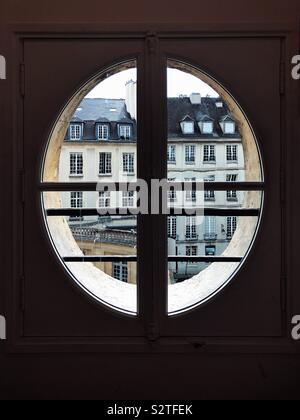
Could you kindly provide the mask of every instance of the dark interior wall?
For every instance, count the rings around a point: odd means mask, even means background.
[[[50,1],[26,0],[2,0],[1,5],[3,9],[1,14],[4,21],[9,22],[33,22],[37,23],[56,22],[94,22],[98,23],[105,22],[112,23],[123,22],[127,23],[131,21],[135,23],[146,22],[156,23],[160,22],[169,23],[191,22],[195,23],[208,22],[248,21],[264,22],[297,20],[299,16],[299,2],[295,0],[282,1],[278,0],[239,0],[216,0],[212,2],[200,0],[191,0],[187,3],[181,0],[150,1],[140,0],[131,0],[127,1],[117,0],[110,2],[94,0],[83,1],[79,0],[54,0]]]
[[[247,354],[242,355],[230,354],[208,354],[200,349],[191,354],[146,354],[142,355],[124,354],[106,354],[6,355],[4,343],[0,343],[0,399],[13,398],[58,398],[135,399],[207,399],[230,398],[299,398],[298,394],[300,387],[300,356],[277,351],[277,355],[265,354]],[[181,0],[154,0],[150,1],[132,0],[116,0],[112,2],[95,0],[45,0],[1,0],[0,11],[1,32],[0,47],[0,54],[4,54],[10,47],[5,42],[9,34],[9,28],[2,24],[15,23],[42,24],[51,23],[94,23],[99,30],[102,24],[149,24],[149,30],[159,23],[176,26],[189,23],[198,28],[211,22],[219,22],[220,28],[233,22],[239,24],[257,22],[263,25],[278,22],[293,28],[299,25],[300,11],[300,0],[222,0],[211,2],[200,0],[191,0],[187,3]],[[10,93],[2,83],[1,88],[0,108],[1,114]],[[0,306],[6,292],[4,288],[4,276],[0,276]],[[1,265],[5,266],[5,253],[10,251],[4,245],[1,254]],[[1,160],[11,157],[9,147],[3,149]],[[0,135],[0,143],[8,140]],[[5,237],[9,237],[9,231],[5,230]],[[0,116],[0,126],[5,122]]]

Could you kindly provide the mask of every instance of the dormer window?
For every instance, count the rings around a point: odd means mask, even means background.
[[[226,123],[225,121],[224,128],[224,134],[234,134],[235,132],[235,123],[230,121],[230,123],[228,120]]]
[[[229,116],[226,116],[220,121],[220,125],[224,134],[235,134],[236,128],[236,124],[234,120]]]
[[[202,134],[212,134],[213,132],[213,122],[211,121],[205,121],[207,122],[200,123],[200,127]]]
[[[108,124],[98,124],[97,129],[97,139],[100,140],[108,140],[109,138],[109,128]]]
[[[123,125],[119,125],[119,135],[120,139],[126,140],[130,140],[132,136],[132,129],[131,125],[127,125],[121,124]]]
[[[183,134],[194,134],[194,122],[190,121],[185,121],[181,123],[181,126]]]
[[[82,138],[82,125],[80,124],[70,124],[70,140],[81,140]]]

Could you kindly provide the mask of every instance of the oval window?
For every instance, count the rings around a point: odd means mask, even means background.
[[[43,184],[42,201],[47,229],[55,250],[74,282],[91,297],[105,305],[126,314],[137,315],[138,301],[137,297],[138,273],[143,276],[142,267],[138,270],[139,247],[146,243],[146,237],[138,239],[138,213],[151,207],[141,205],[136,184],[143,185],[138,178],[138,126],[137,111],[137,62],[133,60],[109,68],[83,85],[67,104],[55,123],[46,148],[41,178]],[[166,215],[169,256],[168,265],[168,315],[177,314],[198,306],[214,296],[227,285],[244,262],[254,241],[259,223],[263,200],[263,172],[260,153],[253,129],[240,106],[223,86],[200,70],[175,60],[168,60],[168,136],[166,140],[168,172],[166,182],[168,189],[166,197],[168,211]]]
[[[168,276],[169,290],[168,308],[169,314],[177,314],[195,307],[209,300],[227,285],[245,261],[255,238],[260,219],[263,202],[263,173],[261,157],[254,132],[247,118],[238,103],[222,85],[205,73],[187,64],[174,60],[168,60],[168,178],[174,187],[170,189],[169,206],[174,212],[168,218],[168,232],[169,264]],[[196,215],[190,210],[197,207]],[[180,191],[182,182],[186,186]]]
[[[104,185],[134,182],[137,176],[137,118],[136,114],[137,70],[135,61],[129,61],[115,66],[106,70],[92,79],[77,92],[65,107],[55,124],[48,143],[43,166],[42,181],[51,185],[42,195],[42,204],[45,210],[45,218],[49,234],[56,252],[76,284],[97,301],[121,312],[133,315],[137,314],[137,216],[128,211],[135,206],[135,191],[108,190]],[[107,214],[108,210],[126,208],[126,214],[121,216],[117,210],[115,215]]]

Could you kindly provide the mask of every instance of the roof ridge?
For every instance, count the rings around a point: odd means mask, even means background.
[[[100,97],[98,98],[85,98],[81,101],[90,100],[98,100],[113,101],[125,101],[125,98],[104,98]]]

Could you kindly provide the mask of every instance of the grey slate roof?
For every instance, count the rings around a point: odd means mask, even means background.
[[[174,98],[168,98],[168,115],[169,139],[186,139],[209,138],[214,139],[223,138],[227,139],[240,138],[237,126],[235,134],[224,134],[220,126],[220,122],[233,119],[228,108],[224,102],[218,98],[206,97],[202,98],[201,104],[192,104],[189,97],[178,97]],[[109,141],[120,141],[119,137],[118,128],[118,124],[131,124],[133,135],[131,141],[136,141],[137,129],[135,120],[133,120],[127,110],[124,99],[103,99],[85,98],[76,111],[70,122],[83,124],[83,136],[82,140],[91,141],[96,141],[96,125],[100,123],[105,123],[109,125]],[[202,134],[198,125],[198,122],[213,121],[214,125],[214,129],[212,134]],[[181,123],[184,121],[195,121],[195,130],[194,134],[182,134]],[[216,103],[222,101],[223,107],[217,107]],[[69,141],[69,131],[65,140]]]
[[[220,126],[221,121],[228,116],[232,119],[228,108],[224,102],[223,108],[218,108],[215,103],[220,102],[220,98],[216,98],[206,97],[202,98],[201,104],[193,105],[188,97],[180,97],[178,98],[168,98],[168,115],[169,139],[184,138],[209,138],[207,137],[216,138],[235,138],[240,136],[237,128],[236,134],[230,135],[225,135]],[[188,115],[195,123],[195,134],[183,135],[180,124]],[[208,121],[211,119],[214,123],[214,131],[212,135],[202,134],[198,125],[198,122]]]
[[[82,140],[91,141],[96,141],[96,125],[103,123],[109,125],[109,141],[119,141],[118,124],[128,124],[132,125],[132,131],[133,133],[131,141],[136,141],[136,122],[131,117],[127,110],[124,99],[115,99],[93,98],[85,98],[81,103],[71,119],[71,123],[83,123],[83,135]],[[66,141],[70,140],[69,133],[68,131],[65,139]],[[121,140],[127,142],[129,140]]]
[[[126,109],[124,99],[105,99],[101,98],[97,99],[91,98],[85,98],[80,105],[78,109],[82,109],[81,111],[77,110],[75,113],[73,118],[79,118],[84,121],[111,121],[116,122],[126,118],[130,117]]]

